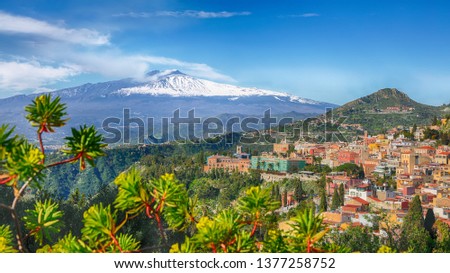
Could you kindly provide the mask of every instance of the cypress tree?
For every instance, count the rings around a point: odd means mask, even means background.
[[[278,184],[274,184],[272,188],[272,193],[271,191],[272,197],[273,199],[280,202],[280,205],[282,205],[282,197],[280,191],[279,185]]]
[[[279,186],[278,189],[278,199],[281,205],[282,204],[283,206],[283,196],[282,191],[281,193]]]
[[[332,210],[336,210],[340,205],[340,197],[337,189],[335,189],[333,193],[331,206],[330,209]]]
[[[365,178],[365,174],[364,169],[362,165],[363,164],[360,164],[359,169],[358,177],[361,179],[364,179]]]
[[[345,193],[344,184],[340,184],[339,189],[340,205],[342,206],[344,205],[345,197]]]
[[[284,190],[283,194],[284,204],[286,206],[290,205],[288,203],[288,195],[287,190]]]
[[[436,219],[434,214],[433,209],[429,208],[427,211],[424,222],[424,226],[425,228],[429,233],[432,238],[435,238],[435,233],[433,229],[433,225],[435,224]]]
[[[320,188],[321,189],[325,190],[326,186],[326,182],[327,184],[325,175],[324,173],[318,181],[318,184]]]
[[[321,190],[320,197],[320,203],[319,207],[320,211],[324,212],[327,211],[327,197],[325,191],[326,190]]]
[[[432,125],[438,125],[438,120],[436,116],[434,116],[432,121]]]
[[[408,212],[404,218],[401,231],[399,247],[401,251],[405,251],[416,252],[422,253],[431,251],[431,238],[429,232],[425,229],[424,224],[423,212],[420,199],[417,194],[413,199],[410,205]]]
[[[297,202],[300,202],[302,200],[304,193],[303,187],[302,186],[302,182],[300,181],[299,180],[296,184],[296,186],[294,192],[294,197]]]
[[[424,227],[424,223],[423,212],[420,199],[418,195],[416,195],[410,204],[408,212],[404,218],[403,221],[403,227],[406,228],[415,228]]]

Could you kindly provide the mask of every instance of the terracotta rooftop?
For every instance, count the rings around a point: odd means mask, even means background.
[[[359,197],[353,197],[352,199],[362,204],[363,205],[369,205],[370,203]]]
[[[342,207],[348,207],[351,208],[349,207],[354,208],[358,208],[362,206],[359,205],[347,204]]]
[[[352,206],[346,205],[342,207],[342,211],[345,212],[351,212],[356,213],[358,208],[358,206]]]
[[[435,150],[435,148],[430,146],[424,146],[417,148],[420,149],[424,149],[431,150]]]
[[[367,198],[376,202],[382,202],[382,201],[375,197],[370,196],[368,197]]]
[[[340,213],[324,212],[323,214],[323,218],[324,222],[331,223],[338,223],[342,222],[342,215]]]

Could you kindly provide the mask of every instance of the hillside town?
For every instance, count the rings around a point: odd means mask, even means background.
[[[337,228],[344,228],[350,226],[373,226],[371,219],[382,214],[386,215],[392,223],[401,224],[413,198],[419,196],[425,216],[430,209],[438,219],[450,226],[450,145],[440,145],[435,139],[424,139],[424,131],[429,130],[440,130],[448,125],[446,119],[442,119],[438,125],[408,128],[406,137],[404,128],[393,128],[384,134],[370,135],[366,132],[356,141],[349,143],[344,142],[312,143],[302,142],[273,144],[272,151],[253,156],[242,151],[242,147],[238,146],[236,153],[232,156],[215,155],[208,157],[203,171],[209,172],[215,169],[221,169],[229,171],[248,172],[255,170],[260,171],[262,179],[267,183],[279,183],[288,179],[298,179],[304,183],[318,181],[323,178],[326,182],[325,189],[327,211],[323,211],[324,222]],[[297,205],[295,193],[291,191],[281,197],[281,206],[286,210]],[[360,168],[361,172],[335,171],[340,166],[352,166]],[[341,186],[344,194],[339,205],[333,207],[332,203]],[[316,194],[313,199],[319,212],[320,196]],[[320,172],[321,168],[328,171]]]

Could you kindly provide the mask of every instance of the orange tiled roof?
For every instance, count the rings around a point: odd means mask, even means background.
[[[430,146],[424,146],[417,148],[420,149],[424,149],[431,150],[435,150],[435,148]]]
[[[367,198],[372,200],[376,202],[383,202],[377,198],[370,196],[368,197]]]
[[[358,208],[358,206],[356,206],[346,205],[342,207],[342,211],[345,212],[351,212],[356,213]]]
[[[369,205],[370,203],[359,197],[353,197],[352,199],[362,204],[363,205]]]
[[[342,207],[354,208],[358,208],[362,207],[359,205],[347,204]]]

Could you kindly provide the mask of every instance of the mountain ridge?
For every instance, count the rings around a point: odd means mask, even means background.
[[[394,88],[384,88],[377,91],[349,102],[332,110],[335,116],[346,117],[345,124],[360,124],[371,133],[380,133],[393,127],[400,126],[408,128],[415,124],[420,125],[424,125],[430,122],[433,117],[442,115],[446,109],[442,106],[433,106],[420,103],[410,98],[406,93]]]
[[[336,110],[348,108],[352,107],[357,106],[363,107],[363,105],[372,104],[372,106],[377,106],[381,107],[386,106],[397,106],[395,105],[404,106],[429,106],[424,104],[417,102],[413,100],[405,93],[395,88],[384,88],[365,96],[359,98],[344,104],[336,109]]]
[[[315,116],[324,112],[326,108],[333,108],[337,105],[298,97],[287,93],[254,88],[249,88],[213,82],[195,78],[176,70],[154,71],[148,73],[146,79],[140,81],[129,78],[125,79],[100,83],[90,83],[51,92],[51,94],[60,96],[62,102],[67,104],[67,109],[69,117],[68,127],[58,131],[63,135],[52,134],[47,137],[58,139],[70,134],[70,126],[76,127],[82,124],[92,124],[101,129],[108,118],[119,118],[120,122],[116,126],[123,129],[123,123],[125,119],[125,109],[130,109],[130,118],[138,118],[144,122],[151,118],[155,120],[154,126],[158,126],[164,117],[173,117],[176,110],[179,110],[180,116],[187,116],[188,111],[195,110],[195,115],[203,120],[209,117],[227,116],[231,113],[241,116],[251,116],[262,117],[269,108],[273,116],[286,116],[282,113],[296,113],[292,118]],[[35,131],[28,126],[25,115],[24,107],[30,103],[33,98],[40,94],[30,94],[0,99],[0,116],[16,127],[23,134],[31,138],[35,138]]]
[[[95,89],[95,95],[116,95],[120,96],[141,95],[163,96],[165,95],[177,97],[213,96],[228,97],[232,99],[239,99],[240,97],[259,96],[272,96],[281,101],[288,101],[306,104],[319,104],[324,103],[314,100],[301,97],[285,92],[275,91],[253,87],[242,87],[228,84],[218,83],[212,81],[196,78],[183,73],[178,70],[167,70],[163,71],[155,70],[147,73],[145,79],[140,81],[130,78],[97,83],[88,83],[73,87],[66,88],[54,91],[37,93],[32,95],[47,93],[52,93],[61,96],[74,96],[78,93],[83,93],[90,96],[89,91]],[[325,103],[335,108],[337,104]],[[97,88],[97,86],[106,86],[108,87]]]

